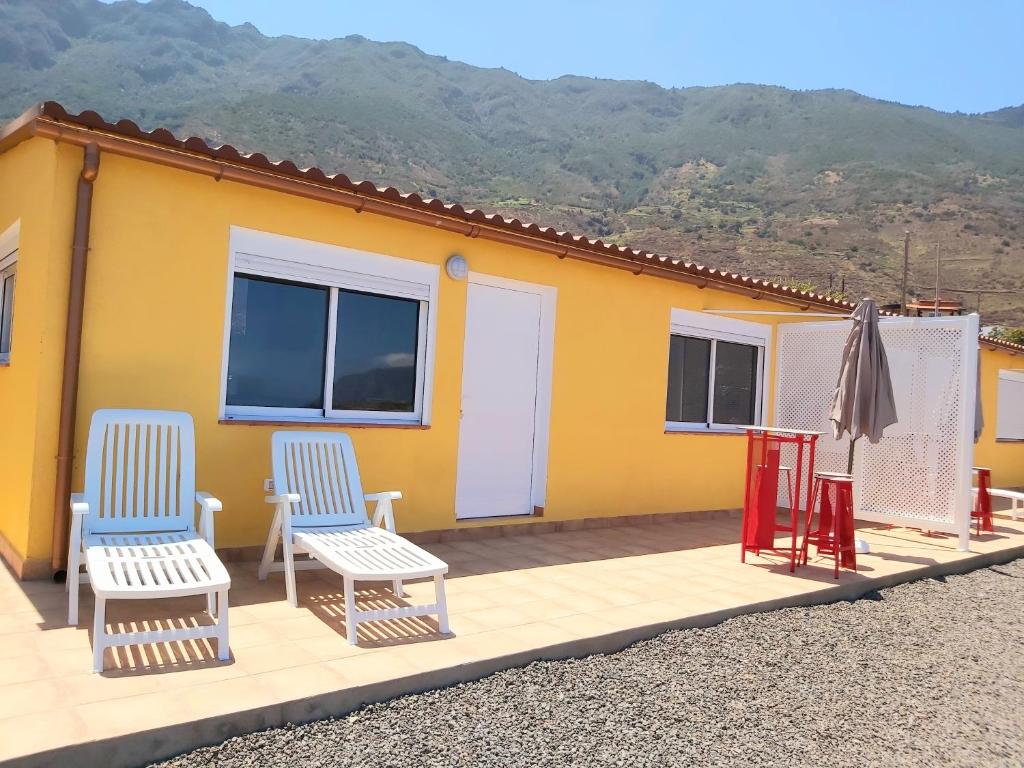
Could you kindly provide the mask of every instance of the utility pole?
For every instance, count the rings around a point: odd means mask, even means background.
[[[937,242],[935,245],[936,267],[934,309],[934,316],[939,317],[940,282],[940,277],[941,257],[940,246]]]
[[[903,272],[901,290],[901,315],[906,316],[907,312],[907,289],[909,262],[910,230],[905,231],[904,246]]]

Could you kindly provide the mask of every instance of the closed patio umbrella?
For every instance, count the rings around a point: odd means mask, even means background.
[[[897,416],[889,368],[879,329],[878,311],[873,299],[864,299],[852,313],[853,327],[847,339],[843,352],[841,369],[830,416],[834,436],[838,441],[847,431],[851,438],[847,471],[852,473],[854,444],[857,439],[866,436],[871,444],[879,441],[885,428],[897,422]]]

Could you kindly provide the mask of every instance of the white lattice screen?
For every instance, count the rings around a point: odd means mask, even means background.
[[[966,545],[969,520],[974,404],[976,394],[977,316],[938,318],[895,318],[881,320],[881,331],[892,374],[899,423],[888,428],[880,443],[857,442],[854,467],[856,515],[861,519],[911,525],[960,534],[962,547]],[[775,425],[826,432],[818,443],[816,470],[847,471],[848,440],[834,441],[828,416],[844,343],[852,321],[829,321],[821,323],[793,323],[778,327]]]

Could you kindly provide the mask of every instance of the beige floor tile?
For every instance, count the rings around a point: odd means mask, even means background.
[[[67,708],[62,708],[49,711],[44,718],[37,713],[25,714],[14,717],[0,719],[0,762],[12,758],[24,756],[70,744],[80,743],[90,737],[85,724],[77,712]]]
[[[193,686],[175,693],[175,706],[185,713],[189,720],[221,716],[244,709],[251,709],[276,703],[282,700],[278,691],[270,689],[262,683],[259,675],[240,677],[215,683]]]
[[[0,683],[7,684],[19,683],[53,677],[55,673],[51,658],[37,654],[26,654],[28,655],[15,656],[0,660]]]
[[[497,606],[472,612],[472,618],[481,625],[493,629],[498,629],[531,623],[531,617],[517,607]]]
[[[109,673],[95,674],[88,670],[91,665],[91,655],[86,655],[86,669],[78,674],[61,677],[61,684],[66,696],[65,706],[74,706],[109,700],[128,698],[156,692],[167,689],[167,682],[164,675],[144,671],[132,674]]]
[[[607,620],[601,615],[589,613],[576,614],[550,619],[546,623],[569,633],[578,638],[596,637],[611,633],[616,629],[615,625]]]
[[[501,598],[503,593],[497,590],[482,590],[453,596],[449,603],[449,613],[456,614],[486,610],[502,605]]]
[[[566,600],[547,599],[534,601],[517,606],[517,609],[527,616],[530,621],[542,622],[580,612]]]
[[[368,648],[350,645],[344,635],[333,632],[329,635],[307,638],[299,638],[289,642],[297,647],[304,653],[309,655],[311,661],[321,662],[355,657],[366,653]],[[277,644],[273,644],[265,647],[273,647]]]
[[[367,653],[357,657],[345,658],[325,662],[323,666],[340,675],[347,685],[358,686],[373,684],[381,681],[410,676],[421,670],[407,658],[400,657],[393,653]]]
[[[472,613],[462,613],[457,615],[453,615],[449,617],[450,629],[456,635],[471,635],[491,629],[475,619]]]
[[[33,713],[42,713],[64,706],[67,702],[64,682],[52,678],[0,685],[0,721],[7,718]]]
[[[117,737],[130,733],[160,728],[189,721],[189,713],[180,703],[181,690],[161,691],[121,698],[93,702],[75,706],[74,711],[86,725],[89,739],[94,740]]]
[[[256,681],[278,701],[291,701],[341,689],[348,685],[343,676],[323,663],[315,663],[287,669],[277,670],[253,675],[248,679]]]
[[[238,627],[229,627],[229,636],[231,648],[236,652],[243,648],[272,643],[278,640],[280,634],[272,627],[273,622],[267,622],[264,618],[258,622]]]

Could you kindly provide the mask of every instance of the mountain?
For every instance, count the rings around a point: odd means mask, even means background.
[[[844,286],[851,299],[870,293],[881,300],[898,300],[904,231],[912,231],[911,293],[934,295],[936,243],[942,255],[941,291],[979,289],[984,322],[1024,325],[1024,105],[973,116],[879,101],[846,90],[798,91],[755,85],[666,89],[650,83],[571,77],[532,82],[504,69],[483,69],[424,53],[409,44],[373,42],[358,36],[327,40],[264,36],[252,25],[228,26],[182,0],[101,3],[96,0],[0,0],[0,120],[12,118],[36,101],[53,98],[73,109],[93,108],[108,118],[128,117],[140,123],[264,153],[595,236],[686,257],[702,263],[826,289]],[[958,293],[972,309],[979,295]]]

